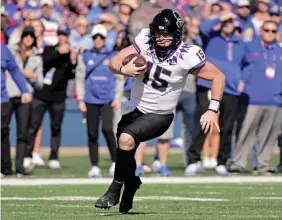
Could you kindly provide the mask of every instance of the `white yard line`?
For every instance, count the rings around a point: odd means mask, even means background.
[[[52,197],[1,197],[1,200],[23,201],[34,200],[57,201],[94,201],[98,199],[100,197],[95,197],[75,196],[54,196]],[[205,198],[187,197],[167,196],[143,196],[139,197],[134,198],[137,201],[148,200],[152,200],[171,201],[220,201],[229,201],[228,199],[216,198]]]
[[[282,200],[282,197],[248,197],[249,199],[256,200]]]
[[[213,184],[218,183],[216,184],[225,183],[282,183],[282,176],[273,176],[269,177],[261,176],[234,176],[228,177],[211,176],[207,177],[141,177],[143,184]],[[78,185],[91,184],[89,185],[96,184],[109,184],[112,182],[112,178],[98,178],[94,179],[82,178],[67,178],[59,179],[61,178],[31,179],[22,179],[18,178],[16,179],[4,178],[0,180],[2,186],[23,186],[46,185],[72,185],[76,184]]]

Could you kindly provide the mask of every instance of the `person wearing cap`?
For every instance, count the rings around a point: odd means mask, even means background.
[[[71,50],[68,43],[69,29],[61,29],[57,32],[58,38],[58,43],[54,46],[45,46],[42,56],[43,62],[44,87],[40,90],[35,89],[34,94],[34,99],[32,103],[32,114],[28,131],[27,150],[26,148],[24,163],[27,169],[33,169],[32,154],[36,135],[41,125],[46,111],[50,112],[51,140],[50,146],[51,148],[48,165],[52,169],[57,169],[61,168],[59,161],[59,150],[61,138],[61,129],[64,117],[67,86],[69,80],[74,78],[75,74],[76,62],[77,55],[76,52]]]
[[[282,121],[282,48],[277,44],[276,35],[278,30],[278,26],[273,20],[269,20],[263,23],[260,38],[253,41],[247,45],[247,54],[252,64],[248,70],[248,74],[244,74],[244,85],[242,93],[247,99],[247,108],[237,140],[237,146],[230,163],[229,164],[229,172],[241,172],[246,168],[249,153],[256,139],[258,140],[256,145],[257,153],[257,169],[260,174],[268,174],[275,173],[271,163],[271,155],[281,129]]]
[[[9,129],[10,119],[9,114],[11,106],[12,105],[9,98],[7,89],[6,80],[7,75],[6,71],[8,71],[12,78],[15,82],[19,89],[21,94],[20,102],[24,104],[30,103],[32,99],[32,95],[30,94],[26,84],[26,80],[24,76],[20,70],[13,55],[10,50],[6,45],[1,43],[1,175],[13,175],[10,151]],[[17,164],[17,169],[23,166],[18,163]],[[16,156],[18,160],[19,157]]]
[[[237,20],[242,28],[245,29],[246,25],[250,22],[250,12],[251,14],[250,1],[248,0],[238,0],[237,3],[237,9],[236,7],[237,16],[236,20]]]
[[[98,24],[93,27],[91,34],[93,41],[93,49],[84,51],[79,57],[76,72],[76,81],[75,79],[78,103],[78,107],[81,112],[86,112],[89,151],[92,167],[88,174],[88,178],[98,177],[102,175],[99,166],[98,142],[99,126],[100,116],[102,121],[102,131],[105,137],[111,157],[112,163],[109,169],[109,175],[113,177],[114,173],[116,156],[116,140],[113,129],[113,116],[114,110],[118,108],[119,106],[117,94],[115,91],[115,77],[113,72],[108,67],[108,61],[118,52],[114,51],[107,51],[105,48],[105,41],[108,35],[106,28],[102,24]]]
[[[223,100],[221,104],[219,117],[220,131],[220,142],[219,153],[217,159],[217,167],[215,168],[217,175],[228,175],[226,164],[231,152],[231,140],[234,121],[237,112],[238,98],[240,94],[240,84],[242,84],[242,75],[241,68],[247,63],[246,54],[246,46],[242,39],[234,33],[235,29],[234,20],[237,17],[232,13],[228,12],[223,14],[219,17],[214,19],[207,20],[200,25],[200,32],[203,39],[204,49],[208,60],[211,62],[224,73],[226,81],[226,85],[224,89]],[[185,171],[185,175],[194,175],[201,169],[201,152],[205,137],[201,130],[200,124],[196,124],[195,131],[189,153],[189,164]],[[206,110],[209,103],[209,96],[211,85],[209,82],[199,78],[197,81],[197,92],[199,103],[199,117],[202,112]],[[212,29],[220,23],[221,28],[217,30]]]
[[[19,67],[26,79],[28,89],[30,93],[33,93],[34,89],[40,90],[43,86],[43,63],[42,58],[38,52],[36,48],[36,39],[34,29],[30,26],[26,26],[23,30],[20,41],[17,45],[10,46],[11,51],[14,56],[17,63]],[[17,132],[17,143],[16,145],[17,149],[16,160],[16,171],[18,174],[25,175],[26,173],[23,168],[24,152],[26,147],[27,137],[27,132],[29,124],[29,120],[31,113],[31,104],[27,104],[21,103],[21,93],[19,89],[15,83],[10,74],[7,77],[7,87],[8,93],[10,100],[11,106],[8,113],[10,120],[13,113],[15,112],[16,116]]]

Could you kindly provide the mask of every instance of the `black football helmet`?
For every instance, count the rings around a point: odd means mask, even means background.
[[[163,9],[154,17],[152,22],[150,25],[150,43],[156,50],[158,54],[159,59],[163,60],[167,58],[169,56],[170,52],[176,50],[179,45],[181,42],[182,35],[183,31],[184,21],[181,16],[178,12],[172,9]],[[173,33],[173,41],[171,45],[167,47],[158,47],[156,43],[155,36],[156,31],[157,32],[164,33]]]

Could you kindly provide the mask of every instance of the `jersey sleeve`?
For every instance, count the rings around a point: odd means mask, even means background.
[[[199,46],[193,45],[191,46],[190,46],[187,53],[186,54],[184,62],[185,67],[184,68],[188,70],[188,74],[191,74],[196,70],[204,66],[206,61],[206,57],[204,52],[203,51]]]
[[[149,40],[149,36],[150,30],[146,28],[144,30],[143,28],[135,38],[133,42],[133,45],[138,53],[141,54],[146,54],[146,52],[149,46],[148,42]]]

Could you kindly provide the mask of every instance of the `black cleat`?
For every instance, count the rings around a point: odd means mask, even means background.
[[[126,183],[125,181],[125,186],[122,197],[119,209],[119,212],[123,214],[127,214],[133,207],[133,199],[136,192],[139,188],[142,183],[139,177],[136,176],[132,182],[131,182]]]
[[[122,184],[119,184],[115,182],[114,181],[106,193],[96,201],[95,206],[97,208],[105,209],[109,209],[113,206],[114,206],[119,203],[121,188],[122,188]]]

